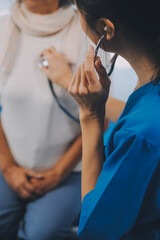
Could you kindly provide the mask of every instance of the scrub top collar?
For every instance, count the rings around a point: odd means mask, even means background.
[[[129,97],[127,103],[127,105],[134,101],[134,100],[138,98],[146,93],[147,93],[153,90],[153,88],[157,87],[155,86],[160,86],[160,77],[158,78],[157,78],[146,84],[134,91]]]

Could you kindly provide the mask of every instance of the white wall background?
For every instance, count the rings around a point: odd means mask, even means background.
[[[111,96],[112,96],[121,100],[126,101],[131,93],[132,93],[136,85],[137,81],[137,76],[134,71],[131,67],[126,60],[121,57],[118,57],[115,67],[115,69],[111,77],[112,82],[111,85]]]
[[[136,85],[137,81],[137,76],[134,71],[129,64],[125,59],[119,56],[118,55],[118,59],[116,61],[115,67],[113,72],[110,78],[111,78],[111,88],[110,95],[118,99],[126,102],[129,96],[133,91]],[[108,61],[112,58],[113,54],[112,53],[108,54],[108,57],[106,57],[106,53],[102,50],[99,50],[99,55],[101,58],[103,65],[106,66]],[[109,70],[110,69],[106,70],[109,71]]]

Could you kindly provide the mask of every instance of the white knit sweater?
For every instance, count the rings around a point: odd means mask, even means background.
[[[1,117],[3,128],[13,155],[16,161],[20,166],[37,170],[44,170],[52,167],[62,156],[67,150],[74,140],[80,133],[80,125],[76,123],[63,113],[61,109],[57,105],[50,91],[47,80],[46,78],[38,67],[39,56],[44,49],[54,45],[59,52],[63,49],[62,42],[68,33],[70,36],[71,41],[66,43],[70,49],[70,51],[77,51],[77,55],[76,62],[73,63],[73,71],[75,71],[80,63],[84,60],[86,49],[88,44],[86,38],[82,32],[77,14],[75,14],[75,19],[69,27],[73,30],[65,29],[53,36],[47,37],[35,37],[22,33],[17,54],[11,76],[9,78],[5,86],[1,86],[1,98],[2,112]],[[78,106],[69,94],[60,87],[56,85],[55,88],[56,92],[61,102],[74,116],[78,117],[79,111]],[[6,17],[0,17],[0,32],[4,26]],[[81,171],[81,163],[73,170],[76,171]],[[78,41],[74,41],[74,35],[79,36]],[[67,58],[69,61],[69,54]]]

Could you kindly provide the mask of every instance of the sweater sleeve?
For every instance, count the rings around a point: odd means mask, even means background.
[[[4,40],[3,36],[6,29],[8,22],[8,18],[9,20],[10,16],[9,12],[7,12],[3,14],[0,14],[0,49],[3,48],[3,43],[4,45],[3,40]],[[0,69],[0,108],[1,106],[1,96],[3,89],[4,85],[4,81],[2,81],[2,76],[1,67]],[[1,57],[1,50],[0,52],[0,59]]]
[[[160,157],[160,153],[158,147],[156,147],[149,141],[144,138],[133,133],[122,131],[118,131],[114,137],[114,150],[106,160],[104,164],[103,169],[95,187],[95,189],[88,193],[84,198],[82,208],[78,236],[79,234],[80,239],[105,240],[115,240],[119,239],[133,228],[141,209],[146,191],[151,185],[153,175],[156,174],[156,169],[158,165]]]

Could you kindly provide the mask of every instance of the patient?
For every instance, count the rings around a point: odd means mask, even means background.
[[[86,51],[86,39],[81,30],[78,13],[72,5],[70,1],[64,0],[23,0],[14,3],[9,14],[0,18],[0,67],[1,103],[2,108],[0,130],[0,221],[0,239],[7,240],[17,239],[32,240],[54,240],[65,239],[74,221],[80,213],[81,205],[81,136],[80,125],[61,110],[52,96],[48,83],[47,78],[38,66],[41,54],[47,51],[54,53],[54,62],[51,64],[54,69],[54,76],[63,82],[63,87],[68,86],[73,74],[82,60]],[[54,83],[54,90],[62,105],[77,119],[79,115],[79,110],[78,106],[66,90]]]

